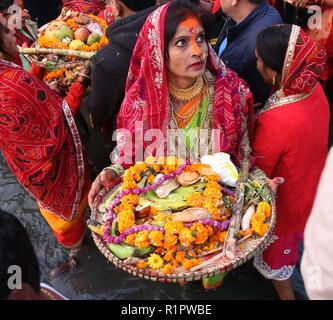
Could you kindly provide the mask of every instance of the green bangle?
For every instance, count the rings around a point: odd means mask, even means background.
[[[104,168],[103,171],[106,170],[112,170],[117,177],[119,177],[123,175],[125,171],[123,167],[119,164],[113,164],[108,167]]]

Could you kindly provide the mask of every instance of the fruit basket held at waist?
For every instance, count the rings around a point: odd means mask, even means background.
[[[247,180],[241,184],[238,180],[238,173],[227,154],[220,153],[205,158],[199,163],[190,163],[174,157],[160,158],[149,157],[143,162],[139,162],[124,172],[123,177],[118,179],[110,190],[103,189],[95,201],[88,225],[92,232],[95,243],[101,252],[116,266],[133,275],[154,281],[167,282],[187,282],[209,277],[234,269],[250,259],[269,244],[276,221],[276,211],[273,193],[267,184],[267,178],[263,172],[257,169],[248,174]],[[239,190],[245,190],[239,198]]]

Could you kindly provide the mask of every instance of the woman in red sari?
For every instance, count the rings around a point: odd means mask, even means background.
[[[281,299],[294,299],[292,283],[290,278],[298,259],[298,245],[302,240],[305,224],[310,213],[320,176],[327,156],[328,144],[329,106],[323,90],[318,80],[322,73],[326,62],[326,55],[325,50],[321,48],[296,25],[278,25],[268,28],[258,35],[256,52],[257,58],[257,66],[266,83],[274,86],[275,90],[256,119],[253,149],[257,166],[263,170],[269,177],[279,176],[284,178],[285,182],[279,189],[277,195],[277,223],[275,231],[276,239],[263,253],[255,258],[255,266],[266,278],[271,279]]]
[[[142,159],[143,155],[175,155],[198,161],[203,154],[223,151],[229,153],[235,162],[239,162],[243,156],[242,147],[248,140],[252,116],[252,96],[246,84],[233,72],[227,68],[205,41],[205,33],[199,17],[188,1],[174,1],[159,8],[148,17],[138,38],[132,57],[127,81],[126,94],[118,116],[118,151],[114,161],[119,164],[111,166],[111,170],[106,169],[96,178],[89,195],[90,206],[102,185],[110,187],[116,176],[121,173],[121,163],[125,168]],[[140,130],[143,135],[156,132],[155,148],[144,141],[140,140]],[[219,284],[224,276],[212,280],[210,288]],[[130,134],[130,138],[123,136],[124,131]],[[208,139],[203,141],[205,132]],[[203,143],[205,148],[201,150]]]
[[[87,193],[89,186],[89,177],[83,156],[80,138],[74,120],[74,115],[78,111],[81,98],[85,91],[82,77],[71,87],[68,95],[64,101],[35,76],[27,72],[18,65],[13,63],[12,57],[17,56],[17,49],[12,32],[0,23],[0,148],[11,170],[21,185],[34,197],[41,212],[51,227],[59,243],[67,248],[75,248],[80,245],[83,237],[84,225],[83,212],[87,202]]]

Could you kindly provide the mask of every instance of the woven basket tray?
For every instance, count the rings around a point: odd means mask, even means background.
[[[232,270],[238,267],[254,257],[258,253],[264,250],[269,244],[272,236],[276,221],[276,206],[274,200],[270,203],[272,207],[272,212],[269,223],[269,228],[267,232],[263,237],[256,239],[249,239],[238,246],[237,253],[233,259],[224,256],[212,264],[204,268],[204,270],[192,271],[188,271],[180,273],[175,273],[171,275],[166,275],[161,272],[157,272],[150,269],[138,269],[134,266],[125,263],[110,252],[106,244],[99,236],[92,232],[93,239],[98,248],[108,260],[112,262],[117,267],[131,274],[131,275],[154,281],[165,282],[181,283],[198,280]],[[95,201],[91,215],[91,218],[101,221],[103,213],[99,212],[98,209],[99,204],[104,202],[104,200],[119,186],[117,186],[110,190],[103,189],[98,196],[99,201]],[[274,198],[272,193],[272,200]]]

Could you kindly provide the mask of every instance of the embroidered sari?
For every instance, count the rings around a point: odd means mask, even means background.
[[[284,177],[286,182],[279,187],[276,200],[278,216],[275,231],[275,242],[255,258],[255,267],[267,278],[277,280],[287,280],[291,275],[298,259],[298,246],[302,238],[304,227],[311,210],[320,176],[327,156],[329,116],[329,106],[323,90],[318,80],[323,72],[326,61],[325,49],[318,46],[300,27],[293,25],[282,72],[282,87],[272,95],[256,119],[255,137],[253,147],[253,154],[256,160],[256,165],[266,173],[269,178]]]
[[[169,150],[184,149],[185,137],[180,137],[179,128],[176,121],[172,115],[172,109],[168,90],[164,49],[164,21],[168,3],[155,11],[148,17],[139,35],[131,60],[126,87],[126,94],[118,115],[117,127],[129,131],[133,140],[130,158],[126,162],[126,166],[134,162],[134,154],[138,162],[139,147],[146,151],[148,144],[144,140],[140,146],[133,136],[138,133],[136,123],[142,123],[143,134],[152,129],[160,129],[162,137],[156,137],[158,141],[158,147],[150,153],[156,156],[161,155],[171,155],[175,153]],[[229,153],[237,163],[241,160],[242,139],[248,134],[252,119],[252,96],[247,86],[235,73],[228,69],[211,48],[209,48],[208,62],[204,77],[208,93],[207,100],[204,106],[205,112],[201,112],[199,127],[207,131],[208,141],[204,144],[209,146],[209,152],[223,151]],[[118,157],[114,162],[121,162],[124,166],[123,158],[126,150],[131,147],[121,130],[118,133]],[[185,157],[199,159],[198,154],[194,154],[189,150],[185,150]],[[194,117],[188,125],[192,128],[198,127]],[[169,143],[177,138],[181,138],[170,148]],[[197,136],[197,140],[202,139],[201,132]]]
[[[57,225],[50,225],[56,234],[58,230],[58,241],[69,246],[78,241],[78,237],[83,235],[83,214],[80,220],[79,231],[72,230],[77,226],[64,227],[66,222],[77,221],[76,216],[82,209],[82,199],[88,188],[88,175],[85,169],[80,137],[71,111],[66,101],[59,98],[42,82],[16,65],[0,59],[0,148],[11,170],[21,185],[37,200],[37,204],[42,211],[54,215],[52,219]],[[70,236],[66,237],[57,226],[61,223],[62,227]]]

